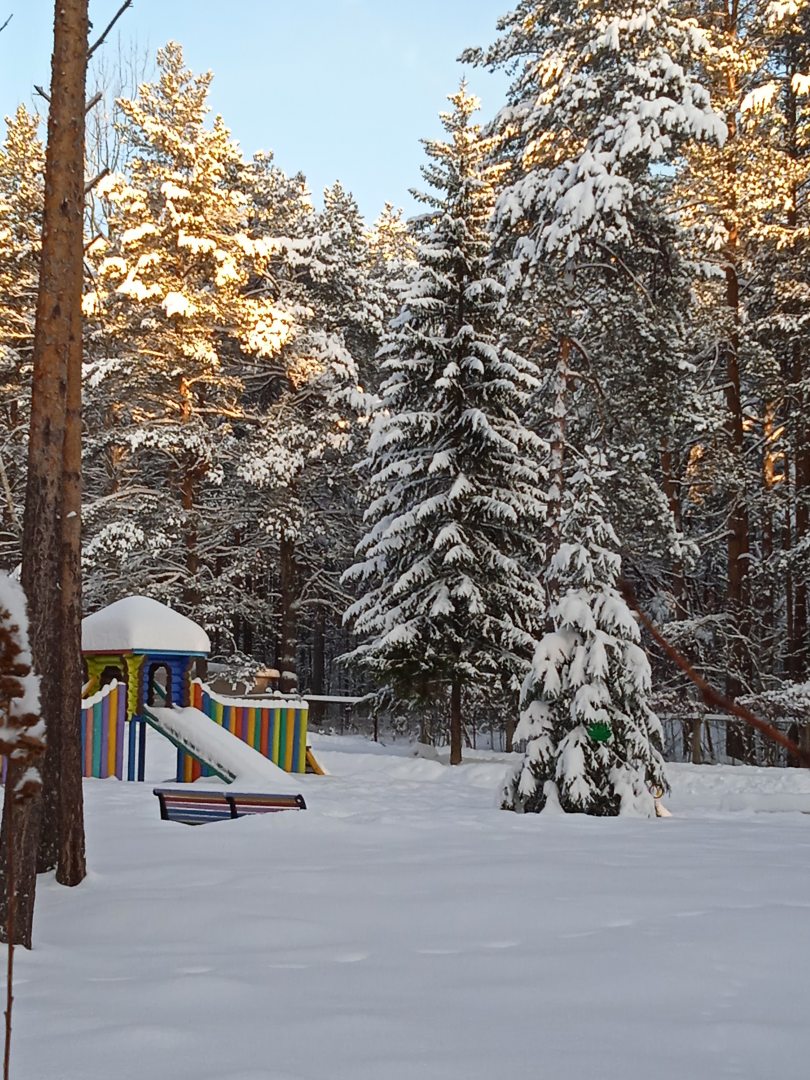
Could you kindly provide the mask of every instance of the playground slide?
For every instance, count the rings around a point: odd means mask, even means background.
[[[315,757],[311,747],[307,746],[306,751],[306,772],[323,776],[328,775],[327,771],[318,761]]]
[[[212,721],[206,714],[195,708],[160,708],[152,706],[143,709],[143,715],[149,724],[178,747],[195,756],[225,782],[250,782],[251,786],[271,789],[278,794],[298,794],[299,786],[295,779],[226,729]]]

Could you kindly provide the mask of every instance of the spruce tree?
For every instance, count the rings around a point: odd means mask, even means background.
[[[569,455],[565,491],[561,498],[558,545],[546,572],[553,599],[548,615],[551,628],[539,641],[522,693],[522,711],[515,738],[526,741],[524,760],[506,786],[503,807],[524,812],[538,812],[548,807],[603,816],[634,812],[652,816],[655,812],[654,794],[666,788],[661,750],[661,727],[649,704],[650,668],[635,619],[616,586],[621,570],[618,540],[606,516],[606,505],[600,493],[607,481],[604,458],[590,447],[579,462]]]
[[[373,495],[366,514],[368,532],[358,548],[358,561],[347,576],[364,592],[346,615],[362,642],[350,657],[407,697],[450,690],[451,763],[461,761],[462,691],[469,684],[501,685],[524,668],[532,631],[542,616],[543,594],[534,571],[543,556],[538,535],[545,507],[542,495],[541,442],[522,422],[528,399],[537,386],[535,367],[506,347],[499,324],[502,289],[488,271],[488,224],[500,168],[489,163],[493,145],[472,120],[479,105],[462,84],[442,118],[447,141],[426,140],[423,174],[433,191],[420,196],[428,211],[418,224],[417,263],[382,358],[387,373],[363,471]]]

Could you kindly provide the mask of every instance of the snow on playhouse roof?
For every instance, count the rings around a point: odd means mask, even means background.
[[[82,620],[82,651],[86,653],[173,653],[205,655],[210,652],[210,640],[205,631],[193,621],[154,599],[144,596],[132,596],[121,599]]]

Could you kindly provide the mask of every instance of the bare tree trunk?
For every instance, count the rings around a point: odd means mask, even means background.
[[[726,379],[725,392],[727,414],[726,427],[732,470],[728,507],[726,608],[731,618],[731,639],[728,651],[727,696],[733,699],[743,693],[750,672],[748,580],[750,535],[749,517],[743,478],[744,424],[739,356],[740,292],[738,269],[740,242],[737,191],[737,162],[734,150],[737,134],[736,112],[729,111],[726,116],[728,131],[727,145],[730,149],[727,164],[730,193],[727,209],[726,290],[725,300],[732,327],[723,347]],[[754,752],[748,729],[738,730],[729,724],[726,736],[726,748],[729,756],[748,761]],[[728,29],[730,37],[737,37],[736,5],[728,9]],[[728,92],[730,101],[736,101],[738,90],[734,74],[728,74]]]
[[[564,480],[565,455],[567,428],[568,391],[571,377],[570,365],[571,339],[566,335],[561,340],[555,375],[554,394],[550,441],[550,453],[548,515],[550,533],[549,558],[553,557],[559,548]],[[555,582],[549,577],[549,599],[554,600]]]
[[[450,703],[450,765],[456,765],[462,763],[462,687],[461,680],[457,677],[451,682]]]
[[[81,322],[79,317],[76,354],[72,357],[68,369],[63,467],[63,493],[61,566],[62,634],[60,745],[58,775],[55,779],[57,818],[56,880],[69,887],[80,883],[86,874],[81,748],[81,689],[83,681],[81,643],[82,598],[81,547],[82,456]],[[44,818],[40,850],[40,863],[53,864],[51,830],[46,814]]]
[[[36,885],[36,865],[41,816],[42,801],[39,796],[16,806],[11,799],[4,800],[2,828],[2,850],[0,854],[0,869],[3,886],[0,896],[0,940],[7,941],[7,927],[11,924],[15,944],[31,949]],[[9,758],[6,786],[9,791],[18,783],[26,766]],[[13,865],[13,896],[9,897],[6,882],[11,879],[8,872],[10,858]]]
[[[324,691],[325,659],[325,613],[323,607],[319,606],[316,610],[313,631],[311,685],[312,693],[316,695],[323,695]],[[314,724],[320,724],[323,718],[324,706],[323,702],[314,702],[310,704],[309,715]]]
[[[504,726],[504,749],[506,753],[511,753],[513,749],[515,726],[515,720],[511,711],[507,713]]]
[[[666,437],[661,441],[660,456],[664,491],[673,517],[673,523],[678,531],[682,532],[683,520],[680,496],[680,488],[675,475],[675,464],[672,452]],[[686,618],[685,597],[686,592],[684,567],[682,559],[678,558],[673,567],[673,598],[675,602],[675,617],[679,620]]]
[[[298,684],[296,669],[297,647],[297,577],[295,559],[295,541],[287,536],[281,536],[279,552],[281,620],[281,629],[279,653],[279,665],[281,673],[280,686],[282,693],[296,691]]]
[[[793,379],[796,391],[794,438],[795,489],[795,542],[798,547],[810,537],[810,425],[806,414],[807,404],[803,390],[803,361],[801,343],[796,341],[793,348]],[[808,632],[808,588],[806,576],[799,574],[796,579],[793,604],[794,633],[793,648],[793,677],[800,681],[806,678],[810,656],[810,636]]]
[[[735,476],[730,496],[727,551],[728,571],[727,605],[732,617],[733,638],[730,653],[730,669],[727,682],[727,694],[733,698],[743,692],[744,676],[750,672],[750,658],[747,647],[748,619],[749,519],[745,496],[738,473],[743,467],[744,423],[741,395],[738,334],[734,331],[726,345],[726,401],[728,412],[727,427]],[[735,266],[729,266],[726,271],[727,283],[727,301],[736,322],[739,316],[739,284]]]
[[[199,555],[198,544],[199,538],[194,514],[195,486],[195,476],[193,468],[188,468],[183,474],[180,485],[182,506],[185,513],[184,542],[185,546],[186,580],[184,591],[184,601],[193,610],[198,604],[200,599],[198,578],[199,572]]]
[[[703,764],[702,737],[702,717],[696,716],[691,720],[690,740],[691,760],[693,764]]]
[[[73,885],[85,875],[78,730],[78,696],[81,684],[79,563],[80,507],[80,401],[81,397],[85,83],[88,51],[88,0],[60,0],[55,4],[53,57],[46,160],[43,236],[33,358],[33,376],[23,548],[22,582],[28,598],[31,642],[35,670],[41,675],[41,711],[47,727],[48,748],[45,759],[42,800],[33,800],[15,814],[17,889],[15,925],[19,942],[31,943],[38,840],[41,835],[40,868],[57,867],[59,879]],[[8,843],[7,821],[4,813],[2,846]]]

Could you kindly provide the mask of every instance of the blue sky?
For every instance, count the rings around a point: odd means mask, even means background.
[[[183,44],[188,65],[195,71],[214,70],[212,101],[248,155],[259,149],[273,149],[280,165],[289,171],[304,170],[315,193],[337,178],[354,192],[365,215],[374,217],[386,199],[413,211],[407,188],[419,185],[422,154],[418,139],[438,133],[438,113],[465,70],[455,60],[463,47],[492,41],[497,19],[511,8],[510,0],[170,0],[137,0],[118,25],[124,50],[132,43],[153,55],[158,46],[173,38]],[[48,84],[53,0],[0,0],[0,22],[12,11],[13,19],[0,36],[0,111],[7,116],[20,101],[45,105],[33,96],[33,84]],[[505,79],[475,70],[467,73],[472,90],[482,98],[482,116],[490,116],[502,103]],[[121,0],[90,0],[91,16],[99,32],[119,6]]]

